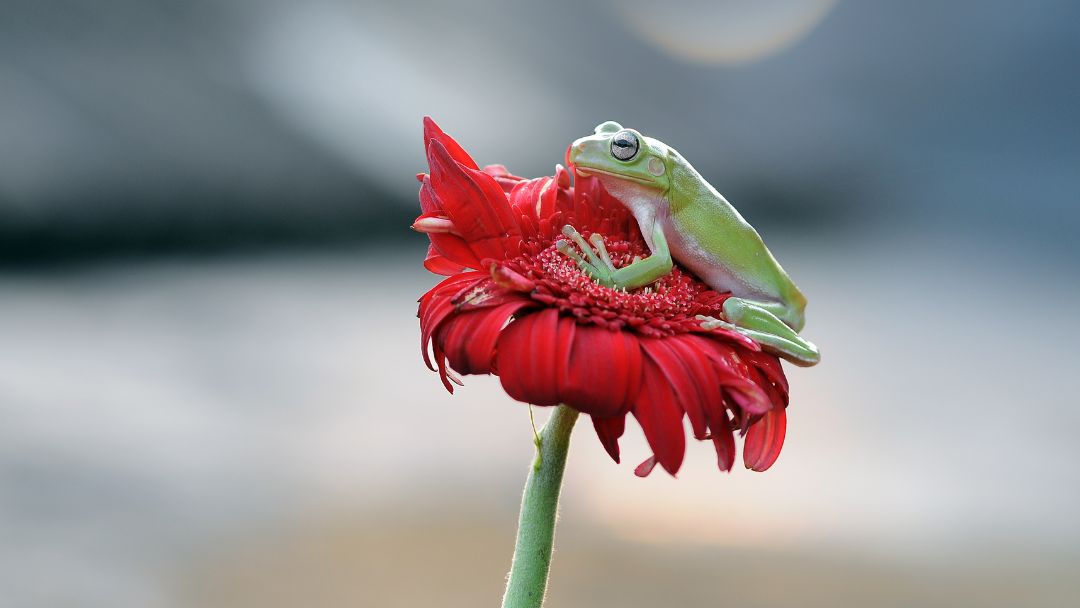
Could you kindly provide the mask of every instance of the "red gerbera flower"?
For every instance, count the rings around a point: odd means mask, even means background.
[[[657,462],[673,476],[680,468],[685,453],[684,415],[698,440],[713,440],[720,470],[729,471],[735,459],[735,432],[744,435],[743,458],[747,468],[763,472],[776,461],[785,438],[788,385],[779,360],[739,333],[721,329],[703,330],[697,315],[720,316],[725,297],[679,266],[649,287],[628,292],[601,286],[582,273],[574,262],[555,250],[564,224],[573,226],[585,236],[601,234],[616,268],[650,253],[630,213],[593,178],[578,178],[572,188],[570,173],[558,165],[554,176],[531,179],[515,177],[498,164],[482,168],[429,118],[424,119],[424,139],[431,174],[419,174],[421,214],[413,227],[431,237],[425,268],[448,277],[419,299],[421,343],[427,367],[438,371],[449,392],[459,380],[452,374],[497,374],[507,394],[520,401],[546,407],[563,403],[590,416],[600,441],[616,463],[620,460],[618,439],[624,434],[626,414],[634,414],[654,454],[634,471],[646,476]]]

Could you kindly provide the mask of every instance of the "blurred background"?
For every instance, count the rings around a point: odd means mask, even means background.
[[[439,279],[421,268],[427,240],[406,229],[417,213],[415,173],[424,170],[420,117],[429,113],[482,164],[502,163],[521,176],[549,175],[570,142],[610,118],[674,145],[753,222],[811,301],[806,332],[825,354],[817,369],[789,369],[793,386],[787,445],[769,473],[717,473],[710,444],[691,443],[680,479],[631,474],[648,452],[637,425],[628,426],[622,467],[610,462],[587,424],[579,429],[570,456],[553,572],[550,606],[1080,606],[1080,406],[1076,394],[1080,240],[1080,4],[1068,0],[919,2],[788,0],[480,2],[0,0],[0,605],[18,607],[497,606],[512,549],[518,503],[532,448],[527,408],[507,398],[492,378],[472,378],[451,398],[420,361],[414,301]]]

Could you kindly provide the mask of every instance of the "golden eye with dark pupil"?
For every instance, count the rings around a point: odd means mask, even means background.
[[[629,161],[637,154],[639,147],[638,139],[635,134],[627,130],[623,130],[615,134],[611,141],[611,152],[612,156],[621,161]]]

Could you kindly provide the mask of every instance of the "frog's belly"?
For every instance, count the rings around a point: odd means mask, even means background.
[[[673,226],[670,218],[665,218],[664,230],[672,257],[678,264],[689,270],[709,286],[720,292],[730,292],[737,297],[764,302],[782,302],[782,296],[776,288],[765,280],[754,280],[747,277],[769,277],[772,273],[768,267],[754,268],[754,266],[766,266],[771,255],[767,252],[755,253],[740,252],[729,256],[708,251],[697,241],[684,236],[682,232]],[[751,258],[750,268],[737,269],[728,261],[738,256]]]

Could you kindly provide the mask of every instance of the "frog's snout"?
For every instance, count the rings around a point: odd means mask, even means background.
[[[585,151],[588,145],[587,138],[581,138],[572,143],[567,150],[566,159],[568,164],[576,164],[576,162]]]

